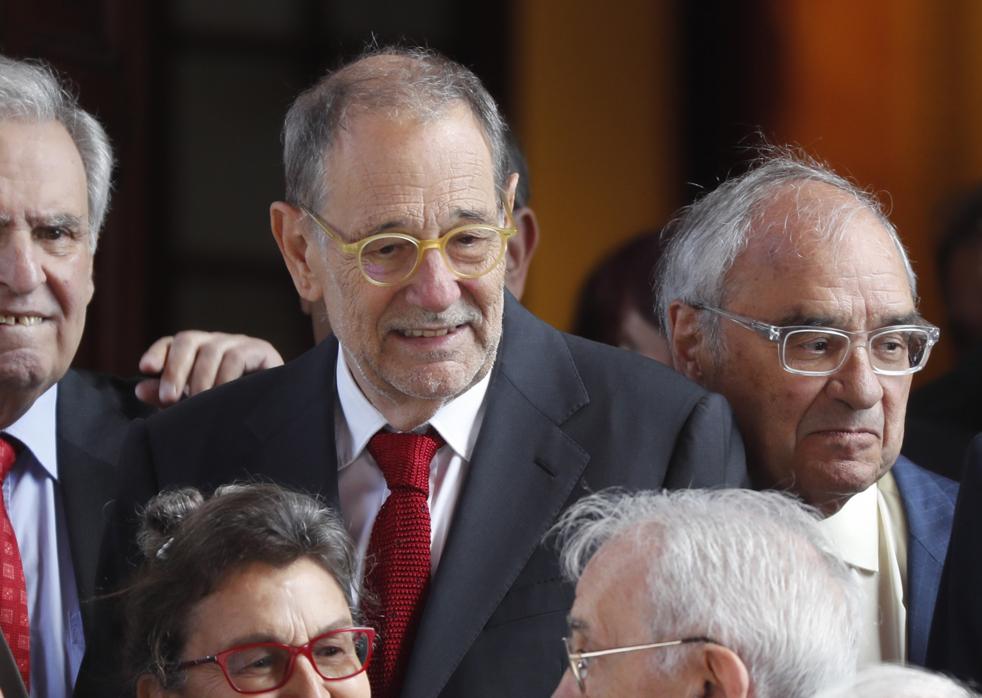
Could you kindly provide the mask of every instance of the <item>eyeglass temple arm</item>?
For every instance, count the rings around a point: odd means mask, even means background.
[[[742,316],[740,316],[717,307],[702,303],[697,302],[689,304],[695,309],[708,311],[717,314],[761,335],[769,341],[775,342],[780,339],[780,327]]]

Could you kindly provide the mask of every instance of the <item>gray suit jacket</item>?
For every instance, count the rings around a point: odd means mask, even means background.
[[[549,696],[565,667],[560,643],[574,591],[561,577],[555,547],[542,539],[563,509],[588,492],[615,485],[631,488],[734,486],[747,484],[742,446],[726,402],[649,359],[560,333],[531,315],[509,296],[506,304],[502,340],[489,385],[485,417],[439,567],[434,576],[404,683],[403,698],[510,696]],[[237,479],[260,476],[337,501],[337,469],[334,433],[336,342],[331,339],[286,366],[249,377],[190,400],[133,427],[123,452],[127,478],[120,501],[121,537],[110,544],[120,553],[131,547],[132,508],[162,488],[191,484],[206,488]]]

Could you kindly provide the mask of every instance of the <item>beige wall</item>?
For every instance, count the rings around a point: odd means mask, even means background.
[[[532,0],[515,5],[516,129],[528,155],[534,203],[544,233],[528,286],[526,302],[539,316],[562,328],[568,327],[576,294],[586,272],[599,256],[639,230],[661,224],[678,203],[677,156],[674,146],[672,34],[666,3],[636,0],[599,3],[589,0]]]

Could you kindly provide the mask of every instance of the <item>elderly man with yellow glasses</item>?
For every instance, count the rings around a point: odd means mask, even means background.
[[[286,198],[271,205],[271,229],[299,294],[312,303],[323,301],[335,336],[286,366],[176,408],[164,419],[151,419],[131,432],[124,457],[131,479],[120,501],[120,517],[162,487],[189,483],[204,487],[256,474],[323,496],[340,507],[381,608],[365,608],[381,639],[370,672],[375,697],[549,696],[567,662],[555,638],[562,635],[574,592],[560,574],[556,550],[541,541],[560,513],[589,490],[614,485],[637,488],[737,485],[746,479],[742,448],[726,402],[653,361],[560,333],[532,316],[505,289],[517,176],[507,166],[504,124],[493,99],[471,71],[430,51],[396,49],[376,51],[329,74],[295,100],[284,126]]]

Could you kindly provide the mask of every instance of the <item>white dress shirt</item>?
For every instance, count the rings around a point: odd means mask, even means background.
[[[37,697],[70,696],[85,649],[85,644],[78,595],[58,474],[56,414],[57,383],[39,397],[25,414],[4,431],[22,442],[27,451],[20,454],[14,468],[3,482],[3,496],[17,539],[25,575],[31,631],[31,695]]]
[[[840,511],[821,522],[820,526],[841,558],[846,562],[861,588],[861,622],[859,644],[859,666],[882,662],[905,662],[907,655],[906,618],[907,528],[901,500],[893,476],[888,472],[879,482],[850,498]]]
[[[363,564],[375,518],[389,493],[384,476],[367,449],[368,442],[375,433],[388,426],[384,417],[366,398],[354,380],[344,358],[344,350],[338,352],[336,379],[340,409],[335,411],[335,430],[339,470],[338,483],[342,517],[357,549],[359,569]],[[465,479],[485,411],[485,398],[490,379],[490,371],[483,379],[463,393],[442,406],[427,423],[416,430],[422,433],[432,426],[446,442],[437,452],[430,464],[429,503],[431,523],[431,576],[438,567],[462,485]]]

